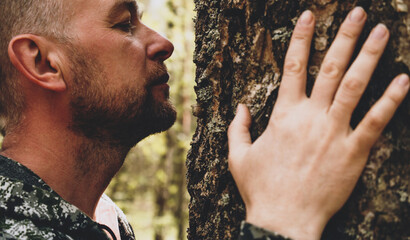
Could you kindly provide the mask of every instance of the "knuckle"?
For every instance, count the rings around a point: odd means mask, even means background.
[[[361,80],[360,79],[360,78],[353,76],[349,76],[342,84],[342,86],[343,90],[352,95],[358,95],[354,93],[360,93],[365,86],[365,82]]]
[[[287,74],[292,75],[301,74],[304,70],[302,62],[298,59],[294,57],[292,57],[287,59],[286,60],[284,66],[284,73]]]
[[[366,124],[368,129],[371,131],[378,132],[382,131],[382,130],[384,127],[384,123],[383,116],[377,112],[373,111],[371,112],[369,112],[367,124]]]
[[[333,105],[330,111],[329,110],[330,116],[334,119],[341,119],[345,117],[347,112],[349,112],[348,110],[350,105],[351,105],[350,101],[348,101],[348,98],[335,98],[334,101]]]
[[[394,106],[396,106],[400,105],[400,104],[402,100],[402,99],[401,95],[395,94],[391,94],[387,95],[387,100],[391,102]]]
[[[367,55],[376,56],[374,55],[379,55],[381,52],[381,48],[373,45],[372,44],[368,44],[363,47],[364,54],[365,52]]]
[[[292,38],[293,36],[293,40],[300,41],[305,42],[303,41],[307,41],[308,37],[306,35],[303,30],[301,31],[296,31],[294,32]],[[300,28],[299,30],[301,30]]]
[[[326,76],[324,77],[333,78],[337,78],[341,76],[342,70],[339,63],[335,60],[333,59],[329,59],[322,64],[322,73]]]
[[[329,112],[333,112],[337,113],[341,111],[335,111],[337,110],[345,110],[345,107],[350,104],[349,98],[343,97],[337,96],[339,97],[335,97],[333,101],[332,106],[330,110],[333,110]]]
[[[329,110],[329,115],[335,122],[339,122],[342,119],[346,119],[346,117],[350,114],[351,110],[352,101],[348,98],[344,98],[338,97],[340,98],[335,98],[332,106]]]
[[[357,32],[346,28],[344,28],[340,30],[340,34],[341,36],[350,40],[355,40],[358,36]]]

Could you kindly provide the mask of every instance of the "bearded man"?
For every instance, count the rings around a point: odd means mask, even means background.
[[[0,17],[2,24],[0,30],[0,113],[3,120],[5,137],[0,158],[0,239],[135,239],[134,234],[123,214],[103,193],[112,178],[120,168],[129,149],[148,135],[168,129],[175,121],[176,113],[169,101],[168,75],[164,62],[173,53],[173,44],[141,22],[137,3],[133,0],[2,0],[0,4]],[[348,121],[388,41],[388,31],[382,24],[375,28],[353,65],[346,71],[356,41],[365,22],[366,14],[360,7],[350,12],[325,60],[310,99],[304,93],[306,68],[314,25],[314,16],[308,10],[302,15],[295,29],[286,59],[282,84],[271,122],[263,135],[252,145],[249,134],[250,118],[247,108],[241,105],[229,131],[230,168],[246,205],[248,222],[242,225],[241,239],[284,239],[277,232],[295,239],[318,239],[327,221],[345,202],[352,190],[363,168],[371,146],[379,135],[408,91],[409,85],[408,75],[402,75],[394,80],[384,95],[354,131],[350,129]],[[302,180],[298,182],[277,183],[281,177]],[[292,130],[296,128],[306,129],[296,134]],[[286,152],[290,145],[293,149],[292,153]]]

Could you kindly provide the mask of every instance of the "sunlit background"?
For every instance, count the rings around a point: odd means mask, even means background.
[[[185,160],[194,128],[195,121],[191,113],[191,106],[194,101],[194,67],[192,58],[194,45],[193,20],[194,16],[194,5],[192,0],[139,0],[139,5],[143,12],[142,20],[145,24],[164,35],[173,42],[175,49],[173,56],[166,61],[171,77],[170,83],[171,87],[171,98],[178,111],[178,118],[176,123],[168,132],[152,136],[140,143],[129,154],[122,169],[113,180],[106,193],[123,209],[134,229],[137,239],[174,240],[186,239],[186,232],[188,221],[188,196],[185,184]]]
[[[134,229],[137,239],[174,240],[186,239],[186,232],[188,220],[188,195],[186,190],[185,173],[185,162],[190,140],[195,126],[195,122],[191,114],[191,106],[194,100],[193,86],[194,82],[194,67],[192,58],[194,40],[193,25],[194,9],[193,0],[140,0],[139,4],[144,13],[142,19],[144,23],[165,36],[173,42],[175,49],[173,56],[166,61],[171,77],[170,83],[171,87],[171,98],[178,111],[178,118],[176,123],[168,132],[152,136],[140,143],[129,154],[122,169],[113,180],[106,192],[123,210]],[[0,134],[0,150],[3,138]]]

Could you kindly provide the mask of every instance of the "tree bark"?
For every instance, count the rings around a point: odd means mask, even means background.
[[[408,12],[409,0],[348,0],[344,1],[322,0],[196,0],[196,47],[194,60],[197,66],[196,79],[197,104],[194,108],[194,113],[198,120],[198,125],[187,160],[188,177],[188,190],[191,196],[188,239],[237,239],[240,222],[245,218],[245,208],[228,169],[227,160],[228,149],[226,133],[238,103],[247,103],[253,117],[252,136],[255,140],[264,130],[275,102],[282,75],[283,62],[292,32],[298,17],[304,10],[309,9],[315,13],[317,22],[308,71],[307,94],[309,94],[319,70],[321,61],[334,38],[341,23],[349,11],[355,6],[362,6],[368,14],[368,19],[357,49],[363,44],[371,29],[381,21],[391,30],[391,39],[370,84],[352,117],[351,126],[355,127],[370,107],[381,95],[393,77],[402,72],[409,73],[410,61],[409,37],[410,19]],[[410,134],[409,125],[410,105],[407,97],[373,149],[369,161],[357,186],[351,197],[343,208],[329,223],[322,237],[324,239],[410,239],[409,217],[410,189]]]

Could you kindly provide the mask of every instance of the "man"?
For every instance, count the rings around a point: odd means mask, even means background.
[[[132,0],[1,0],[0,5],[1,30],[0,34],[1,98],[1,114],[5,120],[5,136],[1,154],[0,195],[0,239],[134,239],[134,234],[121,212],[103,193],[111,179],[120,168],[129,149],[149,134],[165,130],[175,122],[175,111],[168,100],[168,76],[164,63],[174,50],[170,42],[141,23],[137,4]],[[311,98],[304,96],[305,74],[309,48],[314,26],[314,18],[311,12],[305,12],[297,24],[287,56],[282,84],[271,122],[264,134],[252,145],[249,135],[250,116],[246,108],[241,105],[229,131],[230,167],[247,208],[247,223],[242,227],[241,239],[271,238],[284,239],[272,231],[297,239],[318,239],[327,221],[343,204],[352,190],[365,163],[370,148],[408,91],[409,83],[408,76],[403,75],[394,80],[384,95],[354,131],[349,128],[349,118],[369,79],[388,39],[388,31],[382,24],[374,30],[356,61],[345,74],[354,46],[365,20],[365,12],[357,7],[345,21],[337,38],[326,58]],[[299,180],[278,184],[280,176]],[[293,154],[288,153],[283,145],[293,147]],[[304,129],[296,135],[292,132],[295,128]]]

